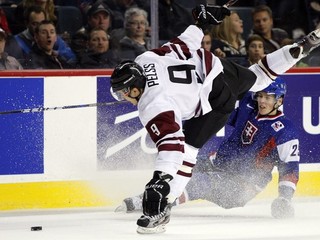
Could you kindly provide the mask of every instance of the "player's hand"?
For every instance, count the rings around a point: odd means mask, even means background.
[[[272,202],[271,207],[271,215],[275,218],[279,219],[288,218],[293,218],[295,213],[294,208],[291,202],[291,201],[286,198],[282,197],[278,197]]]
[[[226,53],[224,52],[219,48],[218,48],[214,50],[214,55],[220,58],[225,58],[226,57]]]
[[[155,171],[153,177],[146,186],[145,189],[143,197],[143,203],[142,203],[144,215],[151,216],[160,214],[165,208],[166,207],[168,203],[167,201],[167,197],[170,191],[170,187],[168,181],[172,180],[172,176],[158,171]]]
[[[223,6],[206,6],[202,4],[200,4],[192,10],[192,14],[197,26],[203,29],[207,28],[210,24],[214,25],[218,25],[222,23],[223,19],[227,16],[230,16],[230,12],[231,13],[229,9]]]

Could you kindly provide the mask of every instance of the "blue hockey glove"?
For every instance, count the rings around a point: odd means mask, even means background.
[[[292,198],[294,193],[294,189],[290,187],[284,186],[279,186],[279,197],[275,199],[272,203],[271,208],[271,215],[275,218],[281,219],[282,218],[290,218],[294,217],[295,212],[292,204],[291,201]]]
[[[283,197],[278,197],[272,202],[271,209],[271,215],[275,218],[279,219],[288,218],[293,218],[295,213],[294,208],[290,200],[287,199]]]

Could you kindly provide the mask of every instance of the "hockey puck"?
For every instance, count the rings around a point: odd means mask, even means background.
[[[31,226],[31,231],[41,231],[42,230],[42,226],[33,226],[32,228]]]

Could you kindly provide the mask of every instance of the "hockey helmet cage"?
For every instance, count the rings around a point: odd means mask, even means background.
[[[142,68],[142,67],[133,61],[129,60],[126,60],[117,65],[114,70],[111,76],[111,87],[113,92],[116,92],[126,88],[135,87],[140,88],[144,88],[146,81],[146,77]]]
[[[266,93],[269,95],[275,95],[275,98],[278,99],[281,97],[285,98],[284,97],[287,91],[287,86],[285,82],[282,78],[278,77],[269,85],[269,86],[262,90],[260,91]],[[256,92],[253,97],[256,99]]]

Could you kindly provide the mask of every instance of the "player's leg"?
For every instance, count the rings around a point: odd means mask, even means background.
[[[223,66],[224,75],[224,81],[230,89],[231,92],[235,97],[238,100],[242,99],[243,97],[255,83],[256,81],[256,75],[251,71],[247,68],[227,59],[220,59],[221,62]],[[234,106],[234,102],[229,102],[230,107],[233,111]]]
[[[171,175],[158,171],[154,171],[153,177],[147,184],[144,191],[143,196],[142,202],[143,214],[137,221],[138,229],[137,227],[137,232],[143,234],[156,233],[165,232],[165,226],[170,220],[171,206],[172,206],[168,200],[168,196],[170,192],[170,188],[169,183],[172,179]]]
[[[177,198],[181,195],[187,184],[192,176],[192,171],[197,161],[198,149],[186,143],[184,146],[184,156],[182,165],[181,165],[179,170],[178,170],[176,175],[172,181],[170,181],[170,194],[171,198],[169,201],[171,204]]]
[[[212,108],[212,111],[206,114],[186,121],[184,125],[185,142],[190,145],[196,148],[200,148],[215,134],[222,128],[224,127],[230,114],[234,109],[237,100],[241,99],[248,91],[256,81],[256,75],[250,70],[230,61],[221,59],[221,62],[223,66],[224,72],[220,74],[214,79],[211,92],[209,95],[209,101]]]
[[[223,127],[224,127],[228,118],[230,114],[228,113],[222,113],[214,110],[204,115],[197,118],[193,118],[185,122],[184,124],[185,142],[190,145],[196,148],[200,148],[215,134]]]
[[[194,170],[193,175],[186,188],[182,197],[178,199],[180,204],[183,202],[201,199],[209,201],[214,203],[221,207],[228,209],[238,207],[243,207],[261,191],[261,189],[250,183],[243,177],[235,173],[228,172],[220,170],[216,168],[212,164],[210,160],[203,159],[199,159],[197,164]]]
[[[308,55],[311,51],[320,46],[320,29],[317,29],[306,36],[301,40],[294,44],[285,46],[267,55],[258,62],[260,63],[252,65],[249,69],[254,72],[257,77],[257,80],[250,90],[254,92],[260,91],[266,87],[280,74],[284,73],[291,68],[300,60]]]
[[[125,212],[129,213],[137,211],[141,211],[142,213],[142,203],[143,195],[141,192],[141,194],[131,197],[126,198],[122,201],[121,205],[116,208],[115,211],[116,212]]]

